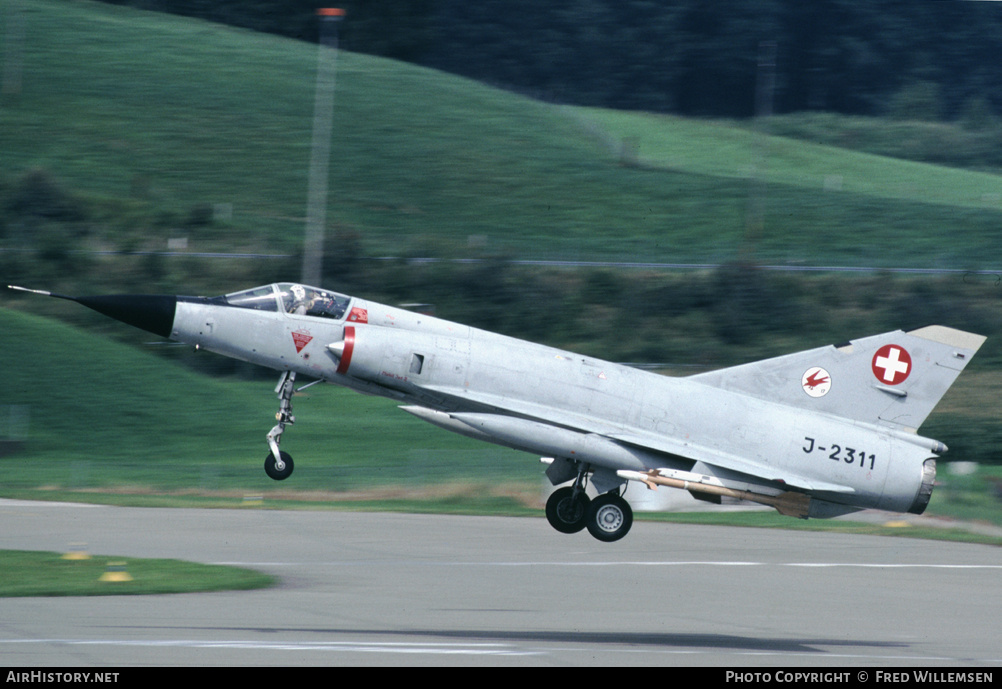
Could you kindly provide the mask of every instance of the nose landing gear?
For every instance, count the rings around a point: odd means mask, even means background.
[[[274,391],[279,395],[280,405],[279,412],[275,415],[278,422],[267,435],[267,441],[271,451],[266,458],[264,466],[266,474],[274,480],[283,480],[292,474],[294,466],[291,456],[286,452],[279,450],[279,443],[287,425],[294,424],[295,418],[292,414],[291,398],[294,393],[295,371],[285,371]]]

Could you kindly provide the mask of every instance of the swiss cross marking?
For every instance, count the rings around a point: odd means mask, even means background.
[[[872,361],[872,370],[877,379],[886,384],[895,385],[902,383],[910,374],[912,366],[912,361],[908,352],[900,346],[894,345],[884,345],[875,354]]]

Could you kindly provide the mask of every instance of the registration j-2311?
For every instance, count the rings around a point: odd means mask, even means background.
[[[818,444],[814,438],[805,436],[805,443],[802,449],[805,453],[810,454],[817,452],[827,455],[829,459],[843,462],[850,465],[857,464],[861,467],[873,470],[876,460],[876,454],[834,443],[823,446]]]

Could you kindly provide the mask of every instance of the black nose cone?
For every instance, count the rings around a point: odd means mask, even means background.
[[[173,326],[177,300],[176,296],[154,295],[107,295],[73,298],[77,302],[102,314],[166,338],[170,336]]]

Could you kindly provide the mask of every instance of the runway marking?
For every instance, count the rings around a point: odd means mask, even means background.
[[[99,646],[157,649],[216,649],[260,651],[316,651],[338,653],[368,653],[470,656],[484,655],[493,657],[548,656],[571,653],[594,653],[588,644],[558,644],[522,650],[509,644],[482,642],[461,643],[375,642],[352,641],[336,642],[264,642],[245,640],[202,640],[180,639],[154,640],[92,639],[0,639],[0,645]],[[840,653],[825,649],[822,643],[817,650],[804,652],[722,650],[718,647],[706,650],[695,648],[680,649],[632,647],[617,649],[617,653],[635,655],[644,654],[678,656],[732,655],[736,657],[776,658],[816,658],[877,661],[937,662],[956,661],[955,657],[893,654]],[[996,663],[1000,658],[968,659],[965,661]]]
[[[155,648],[230,649],[286,651],[322,651],[333,652],[453,655],[476,655],[511,656],[542,655],[543,651],[521,650],[509,645],[500,643],[465,643],[371,642],[355,641],[333,642],[261,642],[245,640],[194,640],[186,639],[168,640],[80,639],[0,639],[0,644],[32,644],[66,646],[101,646]]]
[[[361,561],[322,562],[244,562],[232,561],[216,562],[211,564],[241,567],[311,567],[401,566],[454,567],[622,567],[626,566],[647,567],[675,567],[698,566],[725,567],[771,567],[832,568],[844,567],[849,568],[923,569],[951,569],[966,570],[977,569],[1002,570],[1002,564],[905,563],[773,562],[733,561],[634,561],[600,562],[576,561],[567,562],[547,561],[516,562],[512,561],[460,562],[448,562],[401,560],[365,560]]]
[[[101,507],[106,507],[105,505],[85,503],[62,502],[9,499],[0,499],[0,507],[16,507],[39,508],[45,507],[52,508],[87,508],[89,509]]]

